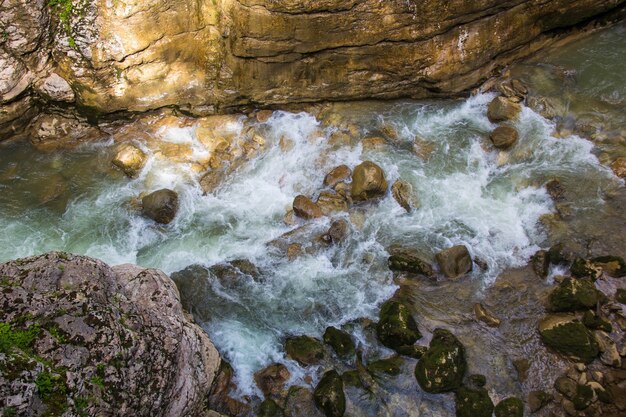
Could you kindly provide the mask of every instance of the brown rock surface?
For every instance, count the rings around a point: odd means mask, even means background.
[[[307,197],[303,195],[299,195],[294,199],[293,206],[293,210],[296,216],[306,219],[312,219],[322,217],[323,213],[319,205],[318,205],[312,201]]]
[[[499,126],[490,134],[490,138],[494,146],[499,149],[507,149],[513,146],[517,142],[518,138],[518,132],[515,128],[508,126]]]

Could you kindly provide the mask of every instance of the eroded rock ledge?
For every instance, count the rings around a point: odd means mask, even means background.
[[[0,310],[2,314],[0,333],[0,396],[4,413],[27,416],[44,415],[191,416],[203,414],[210,388],[220,364],[219,354],[203,330],[189,320],[183,311],[175,284],[163,273],[154,269],[145,269],[132,265],[123,265],[112,268],[100,261],[86,257],[54,252],[45,255],[13,261],[0,265]]]
[[[38,106],[91,117],[117,112],[149,110],[172,105],[195,114],[217,113],[236,107],[318,101],[408,97],[417,98],[454,95],[478,84],[500,67],[539,48],[559,37],[560,30],[581,23],[592,17],[624,7],[625,0],[493,0],[467,1],[363,0],[286,1],[264,0],[158,0],[138,1],[72,0],[47,1],[7,0],[0,5],[0,140],[19,132],[38,112]]]

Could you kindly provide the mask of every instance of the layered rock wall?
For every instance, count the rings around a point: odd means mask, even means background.
[[[149,110],[172,105],[195,114],[214,113],[244,106],[269,106],[287,103],[378,98],[450,96],[471,88],[511,61],[532,52],[554,39],[558,30],[578,24],[594,16],[622,8],[626,0],[480,0],[476,1],[354,0],[179,0],[58,0],[50,1],[7,0],[0,5],[1,30],[0,47],[0,138],[16,133],[37,111],[36,107],[54,107],[91,117],[117,112]]]

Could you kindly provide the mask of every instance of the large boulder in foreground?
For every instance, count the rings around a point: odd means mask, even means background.
[[[458,389],[461,385],[467,366],[465,356],[465,350],[462,344],[453,334],[446,330],[442,329],[435,329],[429,348],[416,365],[415,372],[416,379],[423,390],[430,393],[439,393],[452,391]]]
[[[600,293],[596,288],[593,282],[589,279],[575,279],[567,277],[551,292],[549,297],[551,309],[558,312],[565,312],[583,309],[595,308],[600,299]]]
[[[1,286],[0,301],[2,308],[0,370],[0,398],[11,400],[6,405],[18,415],[106,415],[178,417],[184,415],[200,415],[205,409],[205,402],[220,362],[220,356],[204,331],[188,319],[181,306],[178,292],[172,281],[161,271],[123,264],[112,268],[100,261],[86,257],[54,252],[44,255],[13,261],[0,265]]]
[[[384,172],[380,166],[370,161],[365,161],[354,168],[352,176],[351,193],[353,201],[363,201],[383,197],[387,191],[388,184],[385,178]]]
[[[146,216],[159,223],[164,224],[169,224],[175,217],[179,207],[178,195],[175,191],[168,189],[161,189],[147,195],[142,198],[142,213]]]
[[[540,321],[539,326],[539,330],[542,341],[549,347],[562,354],[572,358],[572,359],[586,363],[593,361],[599,355],[599,350],[598,345],[593,335],[574,315],[562,314],[554,314],[547,317]]]

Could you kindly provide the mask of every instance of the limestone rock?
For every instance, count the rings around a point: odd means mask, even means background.
[[[346,407],[346,401],[343,389],[343,381],[340,375],[334,370],[332,370],[325,373],[315,389],[314,394],[314,399],[316,404],[324,413],[326,417],[341,417],[344,415]]]
[[[75,99],[75,94],[68,82],[58,74],[52,73],[37,86],[38,93],[49,100],[63,102],[73,102]]]
[[[2,330],[21,335],[20,342],[2,347],[11,350],[10,356],[0,355],[0,398],[10,398],[17,415],[58,414],[60,409],[75,415],[140,415],[163,416],[199,415],[205,408],[205,402],[220,363],[219,354],[201,328],[189,321],[180,304],[178,292],[170,279],[160,271],[129,265],[110,267],[102,262],[86,257],[57,252],[0,264],[0,274],[11,283],[0,292],[0,304],[4,305]]]
[[[294,199],[293,206],[293,210],[296,216],[300,217],[304,219],[312,219],[322,217],[323,213],[319,205],[310,200],[309,198],[303,195],[299,195]]]
[[[515,103],[504,97],[498,95],[489,105],[487,114],[490,121],[494,123],[499,122],[511,120],[516,118],[521,111],[521,107],[519,104]]]
[[[593,336],[585,326],[572,315],[557,314],[548,316],[539,322],[539,330],[542,341],[549,347],[562,354],[583,362],[587,364],[597,357],[599,352],[598,345]]]
[[[339,183],[350,179],[352,172],[347,165],[340,165],[331,170],[326,176],[323,183],[327,187],[333,188]]]
[[[507,149],[513,146],[517,141],[519,136],[518,132],[515,128],[508,126],[499,126],[490,134],[490,138],[494,146],[498,149]]]
[[[457,245],[442,251],[436,254],[436,259],[439,265],[441,271],[447,278],[459,278],[472,270],[472,259],[467,248],[463,245]]]
[[[379,315],[379,321],[376,328],[379,341],[384,345],[392,349],[396,349],[402,346],[409,346],[414,344],[421,336],[415,321],[406,305],[394,300],[387,300],[381,307]]]
[[[449,331],[442,329],[436,329],[434,333],[428,350],[418,362],[415,369],[415,376],[421,388],[425,391],[431,393],[439,393],[452,391],[458,389],[461,385],[467,366],[465,356],[465,349],[458,339]]]
[[[178,208],[178,194],[172,190],[166,189],[161,189],[147,195],[142,198],[142,211],[144,215],[161,224],[168,224],[175,218]]]
[[[384,196],[387,191],[387,183],[382,168],[370,161],[365,161],[354,168],[351,189],[351,195],[354,201],[363,201],[378,198]]]
[[[146,154],[142,150],[135,146],[130,144],[122,144],[111,163],[122,170],[128,177],[132,178],[136,177],[143,168],[146,162],[147,158]]]

